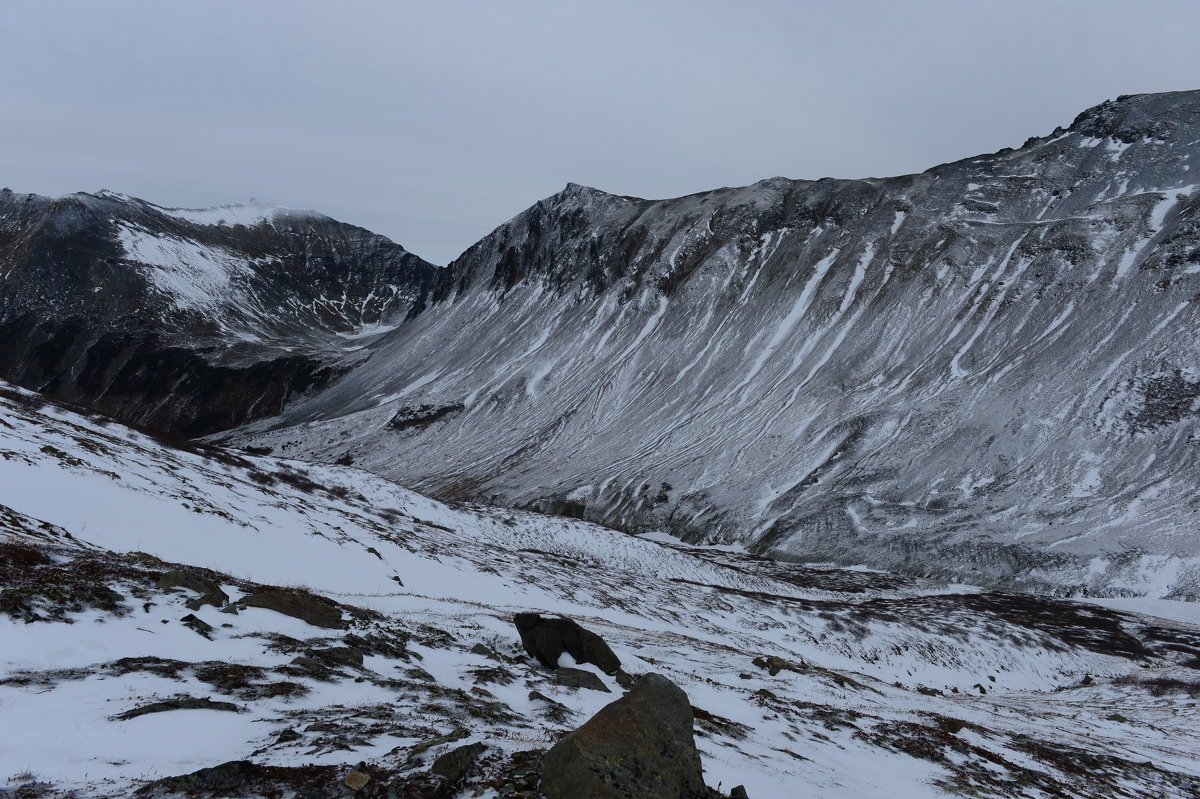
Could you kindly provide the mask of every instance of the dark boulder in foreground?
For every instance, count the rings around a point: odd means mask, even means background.
[[[572,620],[564,617],[549,617],[536,613],[518,613],[513,618],[526,652],[548,668],[557,668],[559,659],[564,652],[569,653],[578,663],[591,663],[607,674],[614,674],[621,666],[621,662],[608,645],[600,636],[585,629]]]
[[[692,709],[687,694],[663,675],[650,674],[641,678],[626,695],[606,706],[581,727],[565,736],[546,754],[543,765],[541,791],[548,799],[699,799],[716,795],[704,785],[700,758],[694,742]]]

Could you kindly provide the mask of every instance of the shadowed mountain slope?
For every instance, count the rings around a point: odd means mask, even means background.
[[[112,193],[78,194],[57,199],[0,191],[0,377],[64,399],[81,402],[132,423],[182,435],[206,434],[277,412],[295,394],[329,385],[363,354],[353,355],[362,338],[396,323],[418,308],[441,278],[441,271],[383,237],[314,213],[252,204],[200,210],[168,209]]]

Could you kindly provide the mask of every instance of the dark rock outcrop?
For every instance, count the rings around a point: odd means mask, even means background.
[[[334,602],[325,598],[293,591],[278,590],[262,592],[245,597],[240,601],[240,606],[262,608],[271,610],[300,619],[315,626],[334,629],[344,629],[346,625],[342,618],[342,612]]]
[[[804,673],[804,667],[777,656],[757,656],[752,661],[753,665],[768,672],[770,676],[775,676],[785,670],[800,673]]]
[[[694,742],[692,710],[686,693],[667,678],[657,674],[650,674],[641,678],[625,696],[606,706],[581,727],[565,736],[546,754],[543,765],[541,791],[550,799],[691,799],[713,795],[704,784],[700,759]]]
[[[431,766],[431,772],[444,777],[451,783],[456,783],[464,778],[479,757],[488,748],[485,744],[477,742],[450,750],[437,758]]]
[[[336,647],[314,648],[306,650],[306,655],[321,662],[336,666],[339,665],[355,667],[362,667],[364,660],[364,652],[356,648],[345,646]]]
[[[343,795],[344,789],[337,786],[339,766],[269,766],[241,760],[201,769],[187,774],[160,779],[145,785],[136,791],[137,796],[159,798],[184,796],[199,797],[289,796],[304,799]]]
[[[303,736],[297,731],[293,729],[284,729],[276,738],[275,745],[281,745],[304,739]]]
[[[229,600],[227,593],[214,581],[189,571],[180,569],[174,569],[163,574],[157,581],[157,585],[160,589],[169,590],[179,587],[194,591],[201,596],[187,601],[187,607],[192,610],[197,610],[205,604],[210,604],[218,608],[224,607]]]
[[[213,710],[240,713],[242,709],[232,703],[213,700],[206,698],[183,697],[144,705],[124,712],[113,717],[117,720],[129,720],[144,715],[175,710]]]
[[[563,617],[550,617],[537,613],[518,613],[513,618],[526,652],[547,668],[557,668],[559,659],[564,652],[569,653],[578,663],[591,663],[608,674],[614,674],[621,666],[620,660],[601,637],[583,628],[573,620]]]
[[[409,758],[410,762],[416,762],[416,759],[422,755],[432,747],[461,740],[469,736],[470,733],[464,728],[457,728],[448,734],[424,741],[412,747],[409,752]]]
[[[550,672],[551,679],[559,685],[570,688],[594,690],[600,692],[611,693],[610,689],[605,685],[603,681],[592,672],[586,670],[566,667],[559,667]]]
[[[204,768],[188,774],[160,779],[142,788],[138,793],[156,795],[163,792],[191,794],[202,793],[210,795],[226,792],[234,792],[244,787],[254,779],[257,773],[255,763],[244,761],[232,761],[208,768]]]
[[[188,614],[180,619],[181,623],[188,627],[202,636],[211,639],[211,633],[214,627],[193,614]]]

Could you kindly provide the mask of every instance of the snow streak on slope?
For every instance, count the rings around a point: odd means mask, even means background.
[[[0,399],[0,707],[0,776],[39,780],[89,796],[124,796],[142,781],[240,759],[338,780],[361,760],[379,780],[422,780],[433,757],[454,745],[444,734],[488,744],[488,754],[460,795],[496,796],[510,762],[581,724],[614,695],[563,685],[521,653],[510,614],[524,609],[569,614],[608,639],[630,673],[662,672],[689,692],[709,784],[745,784],[753,797],[894,795],[1184,797],[1200,788],[1200,753],[1192,730],[1200,630],[1070,602],[994,593],[871,572],[789,566],[728,550],[666,544],[571,520],[432,500],[355,469],[241,455],[195,445],[181,451],[101,419],[75,415],[27,393],[4,389]],[[155,587],[159,576],[180,564],[216,580],[234,603],[274,585],[337,602],[346,629],[321,628],[269,610],[244,606],[233,616]],[[366,652],[361,664],[330,659],[343,644]],[[154,713],[138,714],[153,702],[177,702]],[[609,676],[594,675],[611,692],[620,690]]]
[[[369,357],[337,384],[228,439],[319,462],[343,459],[434,495],[568,513],[633,531],[664,530],[690,541],[742,542],[759,552],[817,562],[857,563],[975,582],[1071,592],[1200,598],[1196,440],[1200,415],[1200,200],[1193,171],[1200,155],[1200,91],[1120,98],[1083,113],[1071,127],[1021,147],[890,179],[797,181],[777,179],[670,200],[644,201],[571,185],[497,229],[449,267],[454,289],[363,350]]]

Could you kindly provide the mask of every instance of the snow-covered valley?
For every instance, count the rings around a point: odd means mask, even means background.
[[[1200,692],[1200,627],[1070,601],[1000,593],[867,571],[786,565],[727,548],[689,547],[541,514],[437,502],[356,469],[245,455],[186,442],[180,449],[93,414],[81,415],[13,387],[0,394],[0,531],[0,719],[0,791],[42,785],[47,795],[124,796],[157,780],[237,760],[254,764],[246,779],[260,790],[334,790],[354,770],[381,786],[432,785],[436,795],[515,796],[536,772],[537,754],[621,693],[613,677],[586,665],[572,683],[525,657],[511,617],[519,611],[565,614],[604,637],[630,674],[661,672],[688,692],[708,785],[744,785],[751,797],[926,797],[942,791],[971,796],[1193,796],[1200,787],[1200,752],[1193,725]],[[443,751],[468,740],[488,747],[472,774],[452,788],[428,774],[429,763]],[[307,598],[336,613],[307,621],[253,604],[252,598],[273,592]],[[162,588],[164,576],[180,570],[216,584],[229,602],[197,606],[197,591]]]

